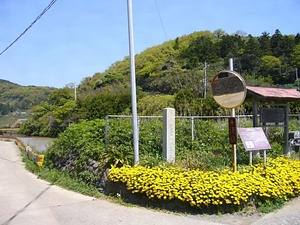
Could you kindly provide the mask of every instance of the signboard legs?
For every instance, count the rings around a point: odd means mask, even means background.
[[[252,165],[253,161],[253,151],[250,151],[249,154],[249,164]],[[263,151],[264,161],[265,164],[267,160],[267,156],[265,148]]]

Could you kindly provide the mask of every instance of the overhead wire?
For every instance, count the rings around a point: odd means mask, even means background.
[[[158,6],[157,2],[158,1],[154,0],[156,8],[160,21],[162,28],[163,29],[166,40],[167,41],[168,41],[168,37],[163,23],[160,12]]]
[[[161,15],[157,2],[157,0],[154,0],[156,8],[157,13],[162,27],[166,41],[168,41],[169,40],[166,31]],[[177,81],[180,87],[182,88],[183,86],[179,78],[177,73],[176,72]],[[171,53],[170,57],[171,59],[176,60],[173,54],[172,55],[172,51],[170,51],[170,55]]]
[[[5,52],[14,44],[31,28],[48,10],[55,4],[57,0],[52,0],[48,5],[36,18],[20,35],[9,45],[0,53],[0,56]]]
[[[162,28],[167,42],[169,40],[166,31],[161,15],[157,2],[157,0],[154,0],[156,8],[160,21]],[[181,89],[183,88],[182,82],[181,82],[180,78],[176,72],[176,75],[177,81]],[[173,52],[169,52],[172,54],[170,56],[173,60],[177,61],[176,60],[174,56],[172,53]],[[204,73],[206,74],[207,69],[206,63],[205,61],[205,65],[203,69],[204,70],[206,71]],[[183,92],[183,94],[185,98],[185,94]],[[205,79],[207,78],[203,78],[203,80]]]

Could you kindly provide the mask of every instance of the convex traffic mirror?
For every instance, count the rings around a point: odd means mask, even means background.
[[[221,106],[228,109],[235,108],[241,105],[244,101],[246,97],[247,91],[245,82],[242,76],[236,72],[234,71],[227,70],[223,70],[214,76],[211,83],[212,90],[212,94],[215,101]]]

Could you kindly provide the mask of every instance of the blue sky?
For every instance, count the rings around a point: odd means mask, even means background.
[[[86,77],[92,76],[97,72],[103,72],[113,63],[120,60],[129,55],[127,15],[127,0],[57,0],[50,10],[21,38],[13,46],[0,56],[0,79],[5,79],[23,85],[62,87],[72,82],[78,84]],[[275,30],[279,29],[282,34],[296,34],[300,32],[299,25],[300,0],[184,0],[132,0],[133,7],[135,54],[148,48],[172,39],[198,31],[206,30],[213,31],[220,29],[231,35],[239,30],[258,37],[265,31],[273,35]],[[25,30],[50,2],[50,0],[0,0],[0,53]]]

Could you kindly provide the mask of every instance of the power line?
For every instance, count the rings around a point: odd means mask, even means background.
[[[5,52],[14,44],[31,28],[48,10],[52,7],[57,0],[52,0],[49,4],[40,14],[24,31],[8,46],[0,53],[0,56]]]
[[[168,36],[167,36],[165,28],[162,20],[160,12],[158,6],[157,1],[155,0],[156,9],[160,20],[161,26],[162,24],[162,29],[163,29],[166,40],[168,40]]]

